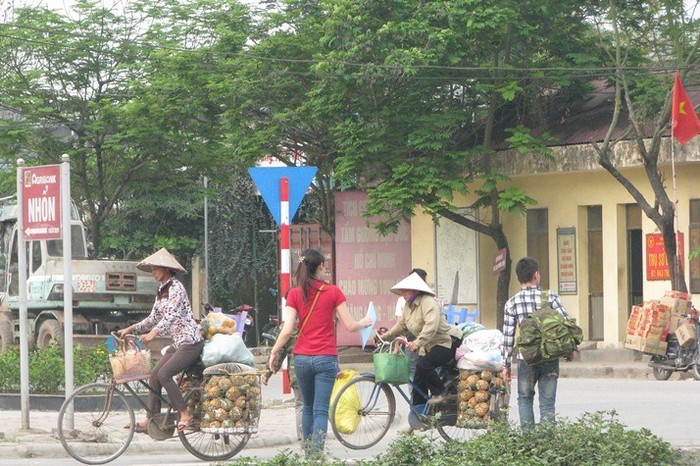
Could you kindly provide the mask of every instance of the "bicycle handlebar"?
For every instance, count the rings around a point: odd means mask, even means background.
[[[124,338],[120,338],[117,332],[112,330],[111,334],[115,339],[117,341],[121,343],[126,341],[127,343],[130,341],[135,341],[140,338],[137,335],[133,334],[126,334]]]

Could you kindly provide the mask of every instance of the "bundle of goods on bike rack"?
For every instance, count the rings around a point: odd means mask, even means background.
[[[205,340],[205,344],[201,357],[203,364],[207,367],[223,363],[239,363],[251,366],[255,364],[254,355],[245,345],[233,319],[220,312],[210,312],[206,316],[200,323],[200,332]]]
[[[240,364],[221,364],[206,369],[204,373],[205,379],[202,395],[201,417],[200,426],[201,431],[208,433],[257,433],[262,402],[260,378],[261,374],[251,367]]]
[[[691,324],[687,317],[692,312],[691,294],[677,291],[666,291],[663,299],[645,301],[642,306],[632,306],[627,328],[627,333],[624,344],[626,348],[637,350],[645,353],[662,355],[666,353],[667,347],[667,335],[671,333],[675,334],[681,346],[686,346],[695,342],[695,326]]]
[[[498,330],[493,329],[489,330],[479,324],[470,323],[459,327],[463,330],[463,340],[456,352],[457,364],[459,370],[458,394],[458,407],[455,425],[460,428],[477,429],[487,428],[490,422],[496,420],[497,416],[507,419],[508,395],[506,384],[502,378],[500,372],[503,367],[502,349],[503,341],[503,334]]]
[[[482,429],[487,428],[489,423],[501,419],[507,419],[508,400],[506,383],[498,371],[484,371],[460,370],[460,379],[458,385],[459,408],[457,414],[456,426],[461,428],[476,429]]]

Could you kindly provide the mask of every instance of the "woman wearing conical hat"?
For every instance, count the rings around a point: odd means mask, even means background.
[[[426,394],[430,392],[432,396],[430,402],[435,403],[443,401],[445,389],[436,371],[438,367],[442,366],[454,359],[456,350],[461,342],[461,331],[455,326],[449,324],[445,318],[433,291],[417,273],[413,272],[394,286],[390,291],[401,296],[406,300],[403,310],[403,315],[395,325],[381,337],[385,340],[390,341],[400,336],[406,336],[409,341],[408,349],[412,351],[418,350],[419,354],[414,379],[414,385]],[[412,396],[412,404],[417,405],[426,403],[425,397],[414,388]]]
[[[160,413],[160,399],[155,393],[160,394],[162,387],[166,390],[170,403],[180,414],[177,430],[182,431],[188,428],[193,421],[192,415],[188,410],[180,390],[173,377],[196,362],[200,357],[204,344],[192,312],[190,303],[184,285],[175,276],[186,271],[172,254],[163,248],[136,265],[138,269],[150,272],[160,284],[155,301],[150,315],[140,322],[119,331],[119,336],[123,338],[127,334],[140,334],[142,342],[152,341],[156,336],[171,335],[173,341],[150,375],[149,383],[156,393],[149,392],[149,408],[152,414]],[[136,432],[146,432],[149,419],[136,423]]]

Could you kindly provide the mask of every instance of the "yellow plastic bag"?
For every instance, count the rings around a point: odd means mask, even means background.
[[[340,433],[347,434],[353,433],[357,428],[361,419],[359,412],[361,404],[357,387],[353,386],[343,392],[343,396],[337,400],[335,406],[335,427]],[[352,380],[358,373],[353,370],[343,370],[338,375],[335,381],[332,392],[331,399],[335,400],[340,390]]]

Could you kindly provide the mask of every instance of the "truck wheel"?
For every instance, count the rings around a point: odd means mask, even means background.
[[[56,320],[50,319],[42,322],[39,328],[37,339],[37,347],[40,349],[46,348],[52,344],[56,344],[63,348],[64,338],[60,323]]]
[[[0,319],[0,354],[8,351],[14,342],[13,340],[12,323],[10,319],[3,315]]]

